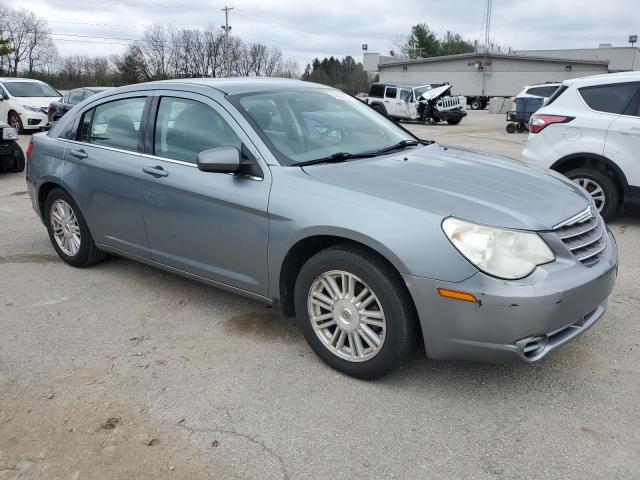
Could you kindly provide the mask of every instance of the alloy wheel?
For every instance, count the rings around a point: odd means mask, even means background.
[[[57,199],[52,203],[50,213],[50,220],[55,240],[59,248],[67,255],[72,257],[78,254],[81,244],[81,236],[79,222],[73,210],[68,203],[61,199]]]
[[[370,359],[378,353],[384,344],[386,333],[386,324],[384,311],[378,298],[368,285],[358,277],[346,271],[334,270],[322,274],[312,284],[308,293],[307,306],[310,320],[314,331],[325,347],[336,356],[352,362],[362,362]]]
[[[12,113],[10,116],[9,121],[10,126],[14,128],[16,132],[20,132],[21,128],[21,122],[19,117],[16,113]]]
[[[601,212],[605,204],[606,200],[605,192],[601,186],[597,182],[592,179],[583,177],[578,177],[571,180],[579,185],[589,193],[593,200],[598,211]]]

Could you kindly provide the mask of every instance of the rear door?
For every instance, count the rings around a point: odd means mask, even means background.
[[[622,169],[630,186],[640,187],[640,81],[635,84],[635,93],[624,109],[623,113],[611,124],[608,131],[605,146],[604,156],[615,162]],[[624,90],[630,92],[632,89],[628,87]]]
[[[386,86],[385,89],[384,100],[384,104],[388,114],[393,116],[397,116],[397,102],[398,88]]]
[[[81,113],[76,128],[65,141],[65,170],[63,176],[88,223],[95,242],[143,257],[149,258],[149,246],[145,230],[140,199],[139,162],[146,122],[151,96],[142,91],[134,94],[118,95],[87,107]]]
[[[146,152],[141,161],[141,195],[152,260],[217,282],[263,296],[267,295],[268,202],[270,187],[270,173],[266,165],[259,166],[250,151],[255,149],[247,136],[229,114],[216,102],[205,96],[184,92],[169,91],[157,93],[151,113],[154,124],[150,124]],[[254,175],[238,175],[200,171],[196,164],[198,154],[208,148],[231,146],[245,150],[246,161],[257,168]]]

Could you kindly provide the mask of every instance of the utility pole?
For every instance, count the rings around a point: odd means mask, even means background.
[[[221,10],[225,12],[225,24],[221,27],[225,32],[225,43],[224,54],[225,72],[225,76],[228,77],[230,76],[230,67],[228,55],[229,41],[229,34],[231,27],[228,23],[228,16],[230,11],[233,10],[233,7],[228,7],[226,6]]]

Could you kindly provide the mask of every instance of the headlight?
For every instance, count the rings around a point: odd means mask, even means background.
[[[15,129],[11,127],[6,127],[2,129],[2,139],[7,140],[16,140],[18,139],[18,135]]]
[[[527,276],[538,266],[555,260],[555,255],[541,237],[535,233],[491,227],[476,224],[455,218],[450,217],[444,220],[442,227],[446,235],[459,252],[477,268],[490,275],[505,279],[519,279]]]
[[[22,105],[26,110],[35,112],[42,113],[42,112],[41,108],[34,106],[26,105]]]

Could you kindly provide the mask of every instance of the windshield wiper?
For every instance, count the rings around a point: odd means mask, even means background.
[[[305,166],[324,163],[337,163],[342,162],[353,159],[366,158],[374,157],[378,153],[366,153],[354,154],[347,152],[337,152],[326,157],[304,161],[294,163],[295,166]]]
[[[433,143],[432,141],[422,140],[402,140],[396,144],[379,150],[375,152],[375,155],[380,155],[411,146],[424,145],[429,145]]]

